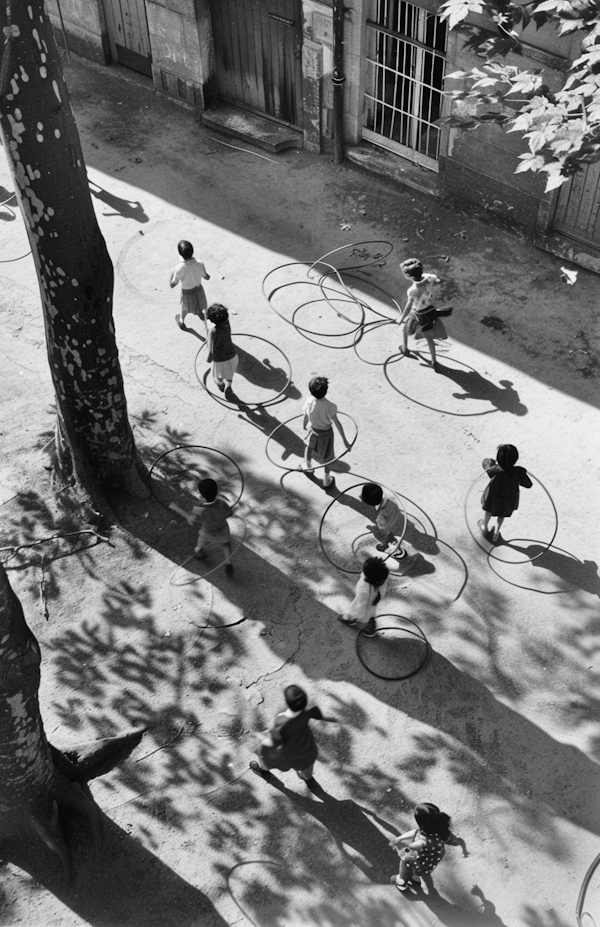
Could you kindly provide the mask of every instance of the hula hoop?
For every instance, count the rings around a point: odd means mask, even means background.
[[[384,375],[387,381],[393,390],[408,400],[422,407],[441,414],[450,415],[454,417],[477,417],[498,412],[498,408],[491,408],[473,412],[456,412],[451,409],[444,409],[429,405],[404,392],[397,386],[392,381],[389,374],[388,368],[390,364],[406,359],[402,353],[399,352],[388,357],[384,365]],[[464,367],[469,366],[450,357],[446,358]],[[420,354],[423,352],[417,351],[416,353]],[[475,368],[468,368],[472,370]]]
[[[326,294],[325,290],[330,289],[334,292],[336,292],[333,287],[326,288],[324,282],[326,280],[331,276],[335,275],[343,291],[349,298],[351,300],[363,308],[363,319],[364,317],[364,308],[370,308],[356,297],[348,288],[344,282],[338,270],[331,265],[323,265],[331,267],[331,271],[321,275],[317,284],[323,295],[326,301],[330,304],[331,308],[337,311],[331,304]]]
[[[588,886],[595,871],[600,864],[600,853],[593,861],[588,870],[583,880],[578,897],[576,907],[576,914],[578,927],[595,927],[595,919],[588,913],[583,911],[584,904]],[[582,918],[590,919],[586,922]]]
[[[470,486],[465,499],[464,508],[465,521],[470,534],[477,545],[490,559],[498,561],[510,566],[528,563],[532,563],[547,552],[552,545],[557,535],[559,523],[557,509],[549,492],[543,483],[531,472],[527,471],[529,477],[539,484],[550,502],[554,516],[554,528],[552,536],[549,542],[543,547],[542,551],[531,558],[526,558],[518,560],[507,560],[492,553],[493,548],[489,550],[481,544],[479,538],[475,535],[470,526],[467,514],[467,507],[476,484],[480,481],[482,477],[486,476],[485,472],[476,478]],[[509,541],[504,542],[503,546],[510,547],[512,540],[516,541],[529,539],[516,538]]]
[[[294,310],[290,323],[300,333],[306,335],[313,335],[324,338],[334,338],[350,336],[355,334],[364,325],[364,308],[353,300],[340,298],[340,301],[353,303],[360,306],[361,310],[361,320],[356,324],[350,319],[337,311],[325,296],[325,300],[330,309],[334,311],[338,317],[342,318],[346,321],[355,326],[355,327],[348,331],[330,334],[312,330],[299,325],[295,320],[296,314],[307,306],[316,303],[323,303],[322,299],[309,300],[302,303]]]
[[[356,637],[356,650],[358,659],[364,668],[372,675],[377,678],[389,681],[400,681],[410,678],[420,671],[426,663],[430,655],[431,649],[428,641],[422,629],[413,621],[404,616],[387,613],[382,615],[376,616],[375,620],[382,618],[398,618],[414,626],[416,631],[396,626],[391,626],[377,627],[375,631],[375,637],[379,632],[390,631],[399,631],[411,635],[425,645],[425,656],[416,668],[408,673],[395,676],[384,675],[373,670],[368,665],[361,654],[361,641],[372,639],[371,634],[367,638],[362,627]]]
[[[157,464],[166,456],[179,450],[194,449],[208,450],[225,458],[236,468],[240,479],[241,487],[238,496],[231,505],[232,508],[236,506],[242,497],[245,483],[243,474],[239,466],[233,458],[219,450],[206,446],[192,444],[188,445],[179,445],[164,452],[156,458],[149,470],[150,484],[150,491],[153,498],[166,509],[170,508],[157,497],[152,488],[152,473]]]
[[[239,402],[227,400],[223,397],[212,392],[204,381],[210,372],[210,368],[207,368],[205,375],[201,377],[198,372],[198,360],[202,351],[207,347],[207,342],[201,345],[195,358],[194,367],[196,378],[207,394],[216,401],[227,408],[235,408],[241,404],[249,408],[260,408],[269,406],[279,402],[291,383],[292,377],[292,369],[291,364],[286,354],[276,345],[262,337],[247,333],[236,333],[235,338],[240,338],[247,337],[262,341],[274,348],[282,355],[288,368],[288,373],[285,385],[275,396],[262,402],[247,402],[243,401]]]
[[[298,266],[307,267],[307,262],[300,262],[296,261],[282,264],[274,268],[265,275],[262,282],[262,286],[263,294],[270,308],[284,321],[291,324],[287,318],[273,305],[271,300],[275,293],[286,287],[300,284],[316,286],[317,285],[314,281],[306,280],[298,280],[285,283],[275,287],[272,291],[267,292],[266,286],[266,282],[271,275],[284,268]]]
[[[373,362],[366,359],[358,353],[357,347],[365,335],[377,328],[391,324],[396,324],[395,320],[379,319],[362,326],[361,330],[356,333],[353,345],[354,351],[359,360],[369,365],[376,366],[384,366],[386,363],[388,358],[381,362]]]
[[[308,473],[322,468],[340,460],[343,457],[352,449],[358,436],[358,428],[356,422],[352,416],[347,413],[338,412],[338,416],[346,418],[350,420],[354,426],[355,430],[355,434],[354,438],[351,442],[349,448],[345,448],[343,452],[331,460],[315,466],[303,468],[303,472]],[[292,467],[288,467],[274,460],[269,452],[269,444],[276,433],[282,428],[291,422],[304,417],[302,412],[279,424],[271,433],[267,439],[267,443],[265,447],[265,452],[270,462],[277,467],[288,472],[293,472],[298,470],[298,466]]]
[[[326,253],[311,265],[307,273],[307,275],[319,264],[325,263],[325,259],[331,256],[349,248],[356,248],[362,245],[381,244],[388,247],[389,250],[383,255],[379,255],[366,263],[346,267],[338,268],[342,271],[361,269],[363,267],[371,266],[378,263],[389,256],[393,250],[393,244],[386,240],[369,240],[367,241],[361,241],[347,244]]]
[[[355,274],[347,274],[347,276],[381,293],[394,304],[394,305],[399,317],[402,313],[402,308],[394,297],[389,294],[385,289],[369,280],[364,280]],[[391,317],[374,308],[369,304],[369,310],[380,317],[381,319],[389,321],[397,321],[397,316],[395,315]]]
[[[335,503],[344,495],[370,481],[365,479],[358,483],[352,485],[345,490],[339,493],[330,503],[323,514],[320,521],[318,534],[320,547],[323,554],[327,561],[333,566],[342,572],[354,575],[359,575],[362,571],[361,569],[355,570],[351,570],[341,566],[329,557],[325,549],[322,532],[324,523],[327,515]],[[399,547],[401,545],[407,526],[407,518],[406,509],[401,496],[384,484],[379,482],[378,485],[393,495],[402,507],[403,521],[402,531],[397,538]],[[395,574],[390,572],[390,578],[395,578]],[[389,554],[383,559],[389,559]]]
[[[242,523],[242,531],[239,538],[232,538],[232,551],[227,557],[222,560],[214,567],[201,575],[194,575],[192,579],[186,580],[182,582],[174,582],[173,580],[178,570],[185,568],[185,564],[196,559],[193,554],[188,557],[180,564],[176,568],[169,580],[169,585],[175,587],[183,587],[191,585],[204,579],[228,563],[237,552],[242,545],[246,534],[246,521],[240,516],[235,516]],[[233,540],[237,541],[236,547],[233,544]],[[200,563],[205,561],[196,561]],[[239,623],[239,620],[234,623]]]

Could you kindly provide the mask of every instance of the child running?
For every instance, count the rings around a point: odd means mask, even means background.
[[[232,575],[234,571],[233,565],[229,561],[232,555],[231,535],[229,525],[227,520],[233,515],[233,510],[225,500],[218,495],[218,484],[213,479],[207,478],[199,481],[198,490],[204,501],[201,505],[192,507],[189,513],[175,503],[171,503],[169,508],[177,512],[191,524],[197,523],[199,530],[194,556],[197,560],[203,560],[207,558],[206,547],[220,547],[228,560],[225,564],[225,571],[228,576]]]
[[[208,362],[213,364],[212,373],[218,388],[228,399],[232,399],[232,381],[239,361],[235,346],[232,341],[228,310],[222,304],[213,304],[207,309],[208,327]]]
[[[450,818],[434,804],[426,802],[418,805],[414,813],[417,824],[416,828],[390,840],[390,845],[396,849],[400,857],[399,873],[390,880],[402,893],[408,890],[415,891],[421,886],[420,876],[430,874],[444,857],[446,845],[463,845],[463,855],[467,855],[465,843],[449,830]],[[404,841],[410,841],[409,845],[399,849],[399,845]]]
[[[384,491],[380,485],[373,483],[365,483],[361,491],[361,498],[363,502],[375,508],[375,524],[371,529],[380,542],[376,544],[377,550],[384,552],[398,562],[400,574],[406,574],[418,560],[419,554],[409,555],[405,548],[401,546],[396,536],[403,515],[397,501],[391,493]]]
[[[378,605],[383,599],[386,593],[389,575],[389,571],[382,558],[374,556],[365,558],[362,570],[356,585],[355,597],[344,614],[338,616],[338,620],[353,627],[359,620],[366,621],[363,631],[364,635],[368,637],[374,636],[376,632],[375,620]]]
[[[335,404],[326,398],[329,383],[327,378],[318,376],[311,379],[309,383],[309,391],[312,397],[307,399],[303,407],[304,417],[303,426],[307,433],[305,441],[305,453],[304,462],[300,469],[310,469],[313,455],[324,463],[324,472],[323,485],[324,489],[331,486],[334,480],[330,473],[329,463],[335,458],[333,424],[334,422],[348,450],[351,446],[346,437],[342,426],[337,415],[338,409]]]
[[[299,777],[307,783],[311,782],[315,763],[318,757],[318,748],[309,725],[310,720],[316,720],[335,723],[336,719],[325,717],[317,706],[307,707],[307,696],[304,690],[295,684],[286,687],[284,694],[287,707],[284,711],[277,714],[274,725],[262,742],[257,751],[258,759],[250,762],[250,768],[257,774],[263,776],[273,769],[284,771],[294,769]]]
[[[515,466],[519,456],[517,448],[507,443],[497,448],[496,460],[489,458],[485,458],[482,463],[490,480],[482,495],[481,501],[484,512],[484,518],[477,523],[481,533],[487,540],[497,543],[500,537],[500,529],[506,517],[510,517],[518,507],[520,496],[520,487],[531,488],[533,484],[524,467]],[[497,523],[493,529],[488,528],[491,517],[496,517]]]
[[[409,334],[426,340],[431,356],[431,366],[438,373],[440,368],[436,360],[435,339],[444,340],[448,337],[444,324],[439,317],[450,315],[453,309],[439,310],[434,308],[435,295],[441,282],[437,275],[423,272],[423,263],[415,257],[401,262],[400,267],[405,277],[413,282],[407,292],[407,303],[397,323],[404,323],[401,353],[408,357],[412,356],[407,346]]]
[[[181,304],[181,315],[176,315],[175,319],[181,330],[188,330],[184,320],[188,314],[197,316],[203,323],[205,338],[206,336],[206,326],[205,315],[207,307],[207,301],[202,282],[203,278],[209,281],[210,277],[206,271],[205,266],[193,257],[194,251],[192,244],[188,241],[182,240],[178,243],[177,248],[182,259],[171,272],[170,287],[173,288],[180,284],[181,288],[180,300]]]

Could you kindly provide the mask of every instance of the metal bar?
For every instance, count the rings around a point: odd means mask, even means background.
[[[442,51],[432,48],[426,44],[415,39],[407,35],[400,33],[377,24],[371,21],[367,21],[367,26],[384,33],[394,38],[396,38],[415,46],[418,48],[431,52],[432,51],[438,56],[446,60],[446,51]]]

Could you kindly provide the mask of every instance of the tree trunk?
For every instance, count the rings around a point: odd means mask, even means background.
[[[31,246],[38,277],[44,316],[49,364],[56,395],[57,414],[56,435],[57,459],[62,476],[83,486],[95,499],[102,490],[113,487],[142,495],[145,469],[138,458],[129,422],[112,316],[113,267],[94,213],[83,156],[58,53],[43,0],[0,0],[0,26],[4,26],[5,43],[0,76],[0,128]]]
[[[70,880],[70,854],[61,829],[61,817],[67,809],[80,815],[91,831],[91,844],[95,851],[102,845],[98,810],[93,801],[79,784],[106,773],[126,758],[140,741],[145,729],[134,730],[73,749],[72,753],[65,755],[50,745],[45,736],[38,700],[40,677],[40,649],[36,639],[26,623],[21,604],[11,587],[4,569],[0,564],[0,860],[13,862],[34,876],[36,880],[55,890],[66,891]]]

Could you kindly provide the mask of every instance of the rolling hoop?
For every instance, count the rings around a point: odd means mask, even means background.
[[[291,364],[286,354],[276,345],[262,337],[247,333],[237,333],[233,336],[236,340],[242,338],[251,338],[265,343],[276,350],[284,359],[287,369],[287,376],[285,384],[279,392],[274,396],[262,402],[248,402],[241,400],[238,402],[225,399],[220,393],[215,394],[212,390],[209,389],[206,381],[210,373],[210,367],[206,368],[205,374],[201,376],[198,371],[198,363],[201,353],[207,346],[206,342],[200,347],[195,358],[194,367],[196,378],[205,391],[209,396],[220,404],[227,408],[236,408],[240,404],[249,408],[263,408],[278,403],[290,385],[292,378],[292,371]]]
[[[233,458],[221,451],[208,446],[194,445],[179,445],[164,452],[157,457],[151,466],[149,471],[150,481],[150,491],[153,498],[166,509],[170,508],[162,502],[154,492],[152,486],[152,478],[153,470],[161,460],[170,454],[180,450],[206,450],[212,453],[219,455],[229,461],[235,468],[239,476],[241,486],[239,493],[235,500],[231,504],[232,508],[238,504],[243,494],[245,482],[243,474],[239,466]]]
[[[349,419],[355,430],[355,435],[353,439],[350,443],[350,447],[344,449],[341,453],[331,460],[315,466],[303,468],[303,472],[311,473],[340,460],[352,449],[358,436],[358,428],[356,422],[352,416],[347,413],[339,412],[337,416]],[[279,424],[271,433],[268,437],[265,448],[265,452],[270,462],[277,467],[288,472],[293,472],[298,469],[298,466],[288,467],[274,460],[269,451],[269,444],[277,432],[283,427],[296,420],[303,418],[303,413],[300,413]]]
[[[546,553],[552,545],[557,535],[559,522],[557,510],[553,500],[548,490],[545,486],[531,471],[527,471],[529,477],[537,483],[546,495],[551,505],[554,518],[554,527],[552,536],[548,543],[542,546],[542,551],[531,558],[522,558],[518,560],[508,560],[502,557],[497,556],[491,551],[499,548],[493,547],[489,550],[482,544],[479,538],[472,530],[468,519],[467,508],[471,497],[476,485],[482,478],[486,476],[485,472],[476,478],[470,486],[465,499],[464,508],[465,521],[470,534],[477,545],[491,560],[496,560],[507,565],[516,565],[528,563],[532,563]],[[516,538],[511,540],[504,542],[502,546],[510,547],[512,541],[521,541],[529,539]]]
[[[373,636],[366,636],[362,627],[356,638],[356,648],[357,656],[361,664],[369,673],[377,678],[389,681],[400,681],[410,678],[418,673],[425,665],[430,655],[431,648],[425,634],[416,622],[403,616],[386,613],[378,616],[373,620],[377,621],[383,618],[397,618],[412,625],[415,630],[400,627],[396,625],[388,625],[377,627]],[[363,655],[366,641],[377,639],[379,634],[394,631],[409,635],[421,644],[424,654],[416,667],[404,673],[397,675],[389,675],[378,672],[369,666]]]

